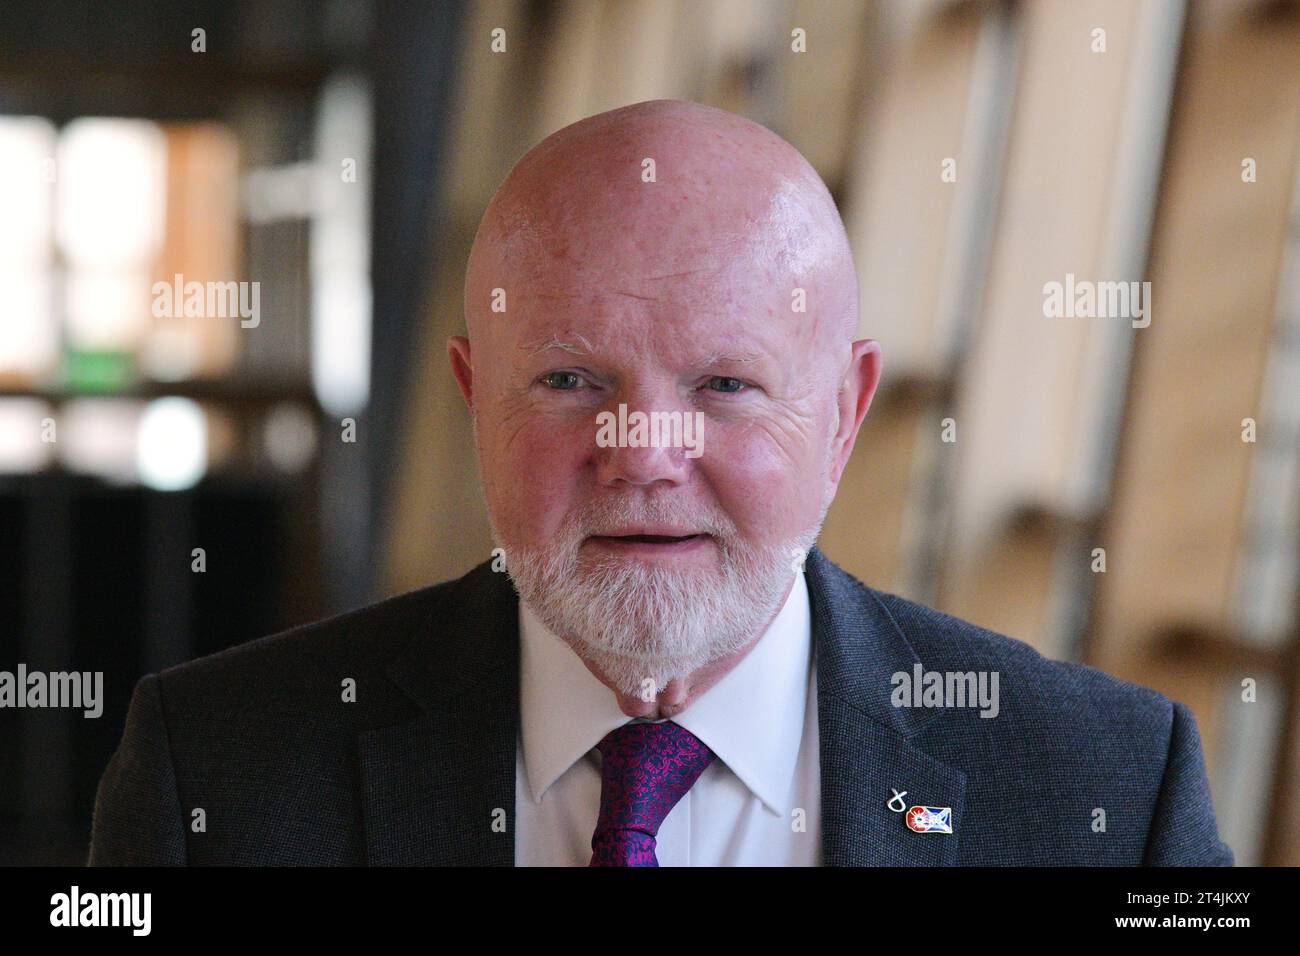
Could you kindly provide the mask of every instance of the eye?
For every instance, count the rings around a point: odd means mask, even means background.
[[[577,373],[565,371],[556,371],[542,376],[541,381],[551,388],[557,390],[574,390],[580,388],[585,380]]]
[[[747,387],[745,383],[738,379],[732,377],[714,376],[708,380],[708,387],[712,390],[723,393],[734,393],[739,392]]]

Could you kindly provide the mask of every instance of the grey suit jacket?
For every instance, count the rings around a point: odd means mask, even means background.
[[[92,827],[91,865],[192,864],[346,865],[367,864],[512,865],[519,670],[517,597],[507,577],[484,564],[457,580],[426,588],[146,676],[135,687],[122,740],[99,785]],[[814,548],[806,561],[817,668],[823,858],[826,865],[1232,865],[1232,852],[1218,837],[1195,720],[1184,705],[1086,666],[1049,661],[1019,642],[859,583]],[[923,671],[999,673],[999,713],[986,719],[977,708],[894,706],[895,674]],[[953,834],[913,833],[887,804],[894,790],[906,791],[905,803],[951,808]],[[355,701],[344,700],[348,680],[355,682]]]

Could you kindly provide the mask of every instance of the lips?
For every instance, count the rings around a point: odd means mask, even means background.
[[[646,533],[628,533],[630,534],[592,535],[594,539],[605,541],[614,541],[631,543],[654,544],[675,544],[703,537],[701,534],[668,534]]]

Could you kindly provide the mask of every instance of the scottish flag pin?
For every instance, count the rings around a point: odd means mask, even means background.
[[[951,808],[942,807],[913,806],[907,811],[905,819],[907,827],[914,832],[921,833],[952,833]]]

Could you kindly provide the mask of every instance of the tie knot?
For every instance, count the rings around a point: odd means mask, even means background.
[[[665,721],[658,723],[628,723],[607,734],[596,746],[602,757],[602,784],[600,813],[593,839],[593,865],[657,865],[654,855],[655,837],[661,824],[671,810],[715,758],[715,754],[698,738],[676,723]]]

